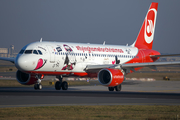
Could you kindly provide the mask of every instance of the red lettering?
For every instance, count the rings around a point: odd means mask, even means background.
[[[82,52],[88,51],[90,54],[92,51],[103,52],[116,52],[123,53],[125,52],[121,49],[111,48],[104,48],[96,47],[98,48],[94,47],[88,47],[90,46],[85,47],[81,46],[83,47],[77,46],[76,45],[77,50],[84,51]]]

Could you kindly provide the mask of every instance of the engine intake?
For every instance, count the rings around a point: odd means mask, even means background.
[[[25,73],[19,70],[16,72],[16,77],[19,83],[25,85],[31,85],[36,83],[38,79],[33,75]]]
[[[107,68],[105,69],[100,70],[100,72],[98,74],[98,79],[101,84],[105,86],[112,87],[116,86],[122,83],[124,79],[124,76],[122,72],[120,71],[122,70],[116,69]]]

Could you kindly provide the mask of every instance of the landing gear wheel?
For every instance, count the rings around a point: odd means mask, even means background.
[[[34,89],[37,90],[38,88],[38,84],[34,84]]]
[[[64,83],[63,81],[61,86],[63,90],[67,90],[68,88],[68,84],[65,80]]]
[[[121,85],[121,84],[114,87],[116,91],[121,91]]]
[[[34,89],[37,90],[39,89],[40,91],[42,89],[42,85],[37,83],[34,85]]]
[[[42,84],[38,84],[38,89],[41,90],[42,88]]]
[[[109,91],[114,91],[114,87],[108,87]]]
[[[61,84],[63,84],[59,81],[58,80],[55,84],[55,88],[56,90],[60,90],[61,88]]]

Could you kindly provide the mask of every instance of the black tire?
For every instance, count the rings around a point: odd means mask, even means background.
[[[35,83],[37,84],[34,85],[34,89],[37,90],[41,90],[42,88],[42,84]]]
[[[42,88],[42,84],[36,84],[38,85],[38,89],[41,90]]]
[[[114,87],[108,87],[109,91],[114,91]]]
[[[117,91],[121,91],[121,84],[120,84],[116,86],[115,87],[116,92]]]
[[[38,88],[38,84],[34,84],[34,89],[37,90]]]
[[[68,88],[68,84],[65,80],[64,83],[63,81],[61,86],[63,90],[67,90]]]
[[[61,84],[63,84],[59,81],[58,80],[55,84],[55,88],[56,90],[60,90],[61,88]]]

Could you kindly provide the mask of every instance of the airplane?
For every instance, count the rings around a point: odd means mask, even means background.
[[[50,42],[39,40],[41,41],[31,43],[23,47],[18,54],[16,58],[0,58],[0,60],[4,60],[8,61],[13,62],[18,70],[16,73],[16,77],[18,82],[24,85],[30,85],[34,84],[34,89],[38,90],[42,89],[41,81],[45,75],[53,75],[60,80],[55,83],[55,89],[58,90],[68,90],[68,82],[61,80],[65,77],[79,77],[92,78],[97,77],[100,83],[105,86],[108,87],[109,91],[121,91],[121,83],[125,80],[125,76],[140,69],[144,67],[149,67],[156,70],[156,66],[169,65],[179,65],[180,61],[168,62],[156,62],[160,57],[173,56],[179,56],[180,54],[166,55],[161,55],[159,52],[152,49],[153,42],[155,29],[156,19],[157,15],[158,3],[153,2],[150,6],[147,13],[139,33],[135,41],[132,45],[128,46],[116,45],[106,45],[105,42],[101,45],[102,44],[90,44],[63,42]]]

